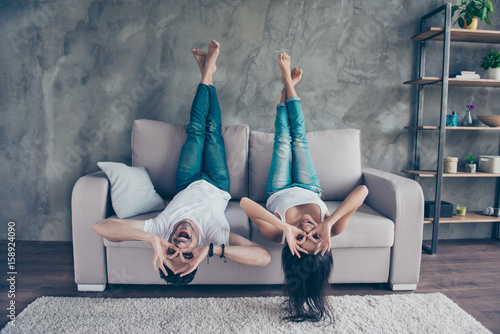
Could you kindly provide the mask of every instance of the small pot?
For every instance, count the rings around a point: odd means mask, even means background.
[[[466,163],[465,166],[466,172],[475,173],[476,171],[476,164],[472,164]]]
[[[472,18],[472,20],[471,24],[467,25],[464,20],[464,29],[477,30],[478,22],[479,21],[478,18],[474,17],[476,18]]]
[[[489,69],[486,71],[488,79],[496,80],[500,80],[500,66],[499,68],[495,68]]]

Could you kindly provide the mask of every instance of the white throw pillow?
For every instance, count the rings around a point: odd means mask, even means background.
[[[111,199],[113,208],[116,214],[120,218],[129,218],[141,214],[161,210],[165,207],[165,203],[159,194],[155,190],[148,173],[144,167],[131,167],[122,163],[110,162],[98,162],[97,164],[102,171],[107,175],[111,185]]]

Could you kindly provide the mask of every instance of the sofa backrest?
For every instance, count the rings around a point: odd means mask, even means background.
[[[311,152],[312,157],[323,192],[322,199],[327,200],[344,200],[349,193],[362,183],[360,139],[360,131],[356,129],[343,129],[312,132],[308,132],[306,136]],[[274,138],[274,134],[255,131],[251,131],[249,146],[249,186],[250,198],[259,202],[266,202],[265,190],[271,162]]]
[[[157,192],[164,198],[171,198],[176,194],[175,187],[175,181],[176,171],[181,149],[187,137],[186,130],[187,125],[173,124],[143,119],[134,121],[132,132],[132,165],[145,167]],[[226,155],[231,184],[230,192],[233,199],[239,199],[244,196],[248,196],[248,151],[249,129],[247,125],[223,127],[222,133],[225,143]]]

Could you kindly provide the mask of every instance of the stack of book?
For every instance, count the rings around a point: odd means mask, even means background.
[[[450,74],[450,78],[465,79],[480,79],[480,75],[478,74],[474,71],[460,71],[452,74]]]

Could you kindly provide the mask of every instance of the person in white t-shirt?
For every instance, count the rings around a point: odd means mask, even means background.
[[[284,52],[278,56],[278,62],[281,72],[281,81],[284,85],[280,102],[277,107],[275,123],[275,134],[272,160],[266,189],[267,195],[267,210],[248,198],[241,199],[240,204],[251,220],[255,222],[263,236],[272,241],[283,243],[282,266],[285,278],[287,301],[285,309],[289,315],[283,319],[296,322],[307,321],[319,321],[326,318],[332,318],[331,310],[325,298],[325,289],[332,267],[331,242],[330,238],[340,234],[346,227],[351,216],[362,204],[368,193],[366,186],[358,186],[331,215],[321,197],[321,189],[307,142],[301,103],[294,88],[295,84],[300,81],[303,71],[297,68],[290,69],[290,57]]]
[[[194,56],[200,68],[202,78],[197,90],[190,113],[190,122],[187,127],[187,138],[182,148],[176,173],[176,195],[156,218],[145,220],[104,219],[96,223],[94,227],[95,232],[111,241],[142,240],[150,242],[155,252],[152,264],[156,271],[159,266],[161,277],[169,283],[176,284],[186,284],[192,281],[199,264],[208,256],[218,255],[246,266],[266,266],[270,260],[270,253],[264,248],[230,231],[230,226],[225,216],[225,212],[230,196],[230,183],[223,138],[221,134],[221,113],[215,88],[213,84],[213,75],[216,70],[216,61],[220,48],[220,44],[213,40],[209,43],[208,54],[198,49],[193,49]]]

